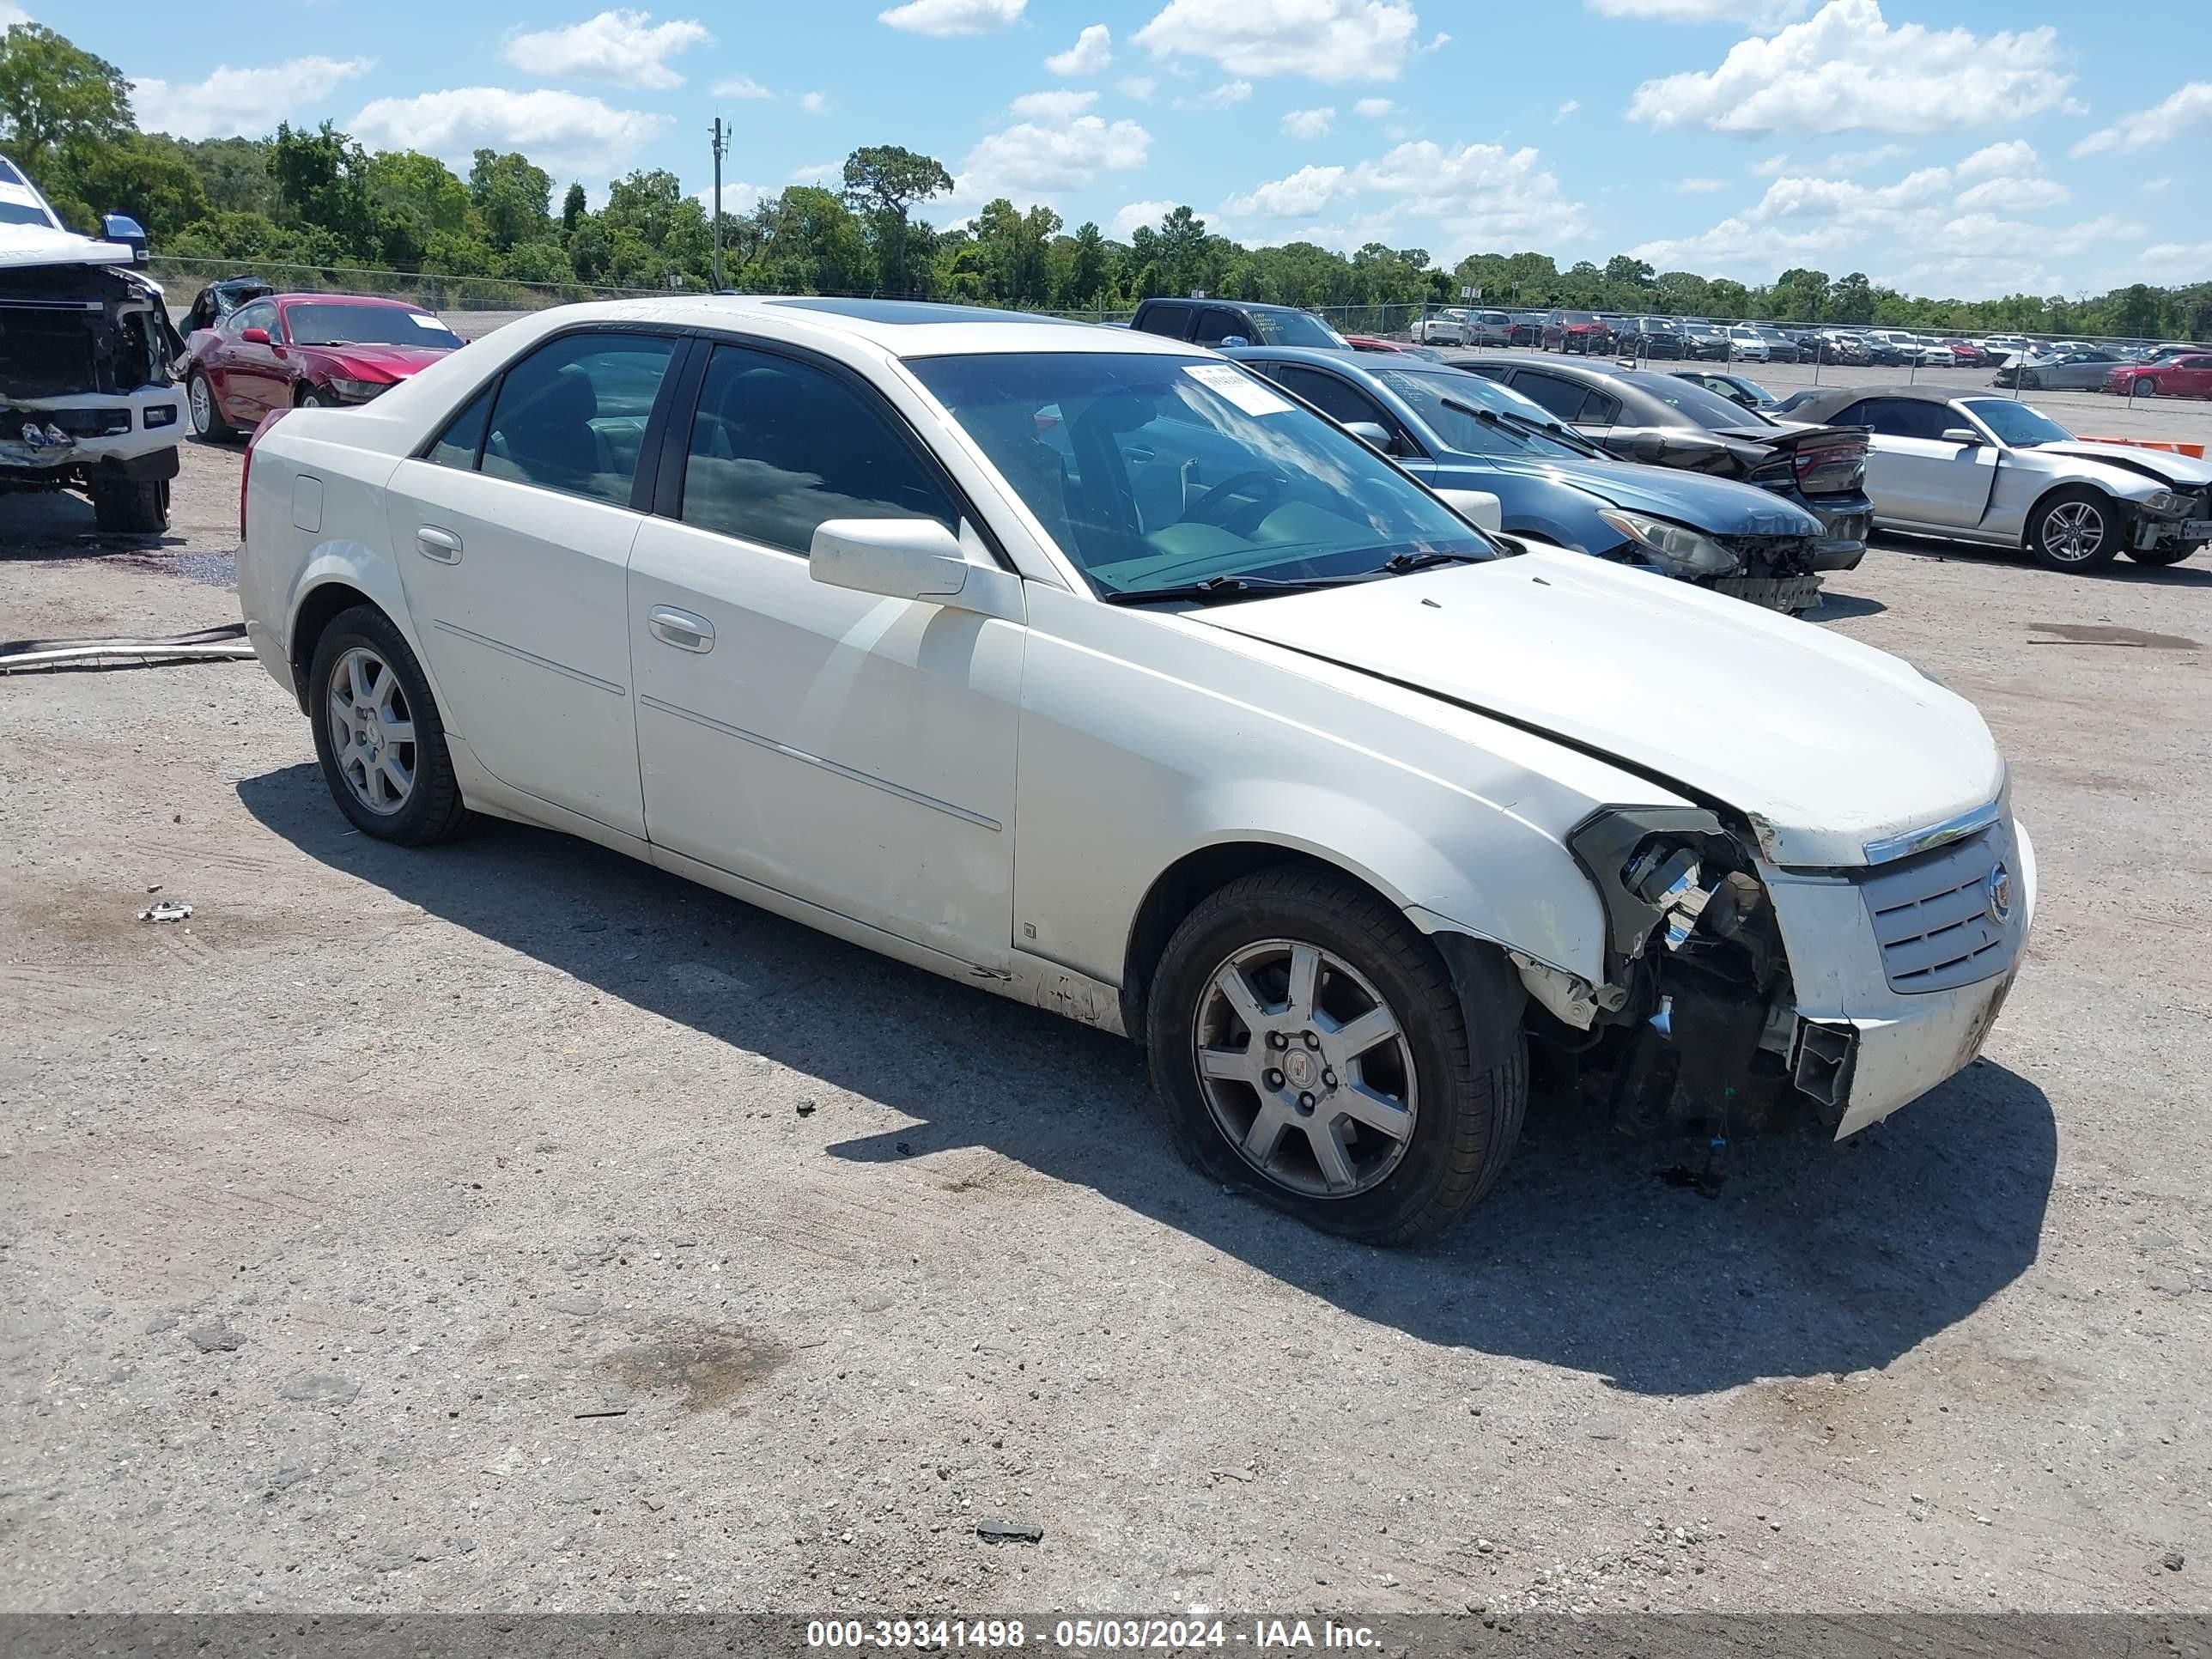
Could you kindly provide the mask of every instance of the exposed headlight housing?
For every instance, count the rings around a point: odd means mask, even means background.
[[[2191,504],[2191,498],[2170,490],[2159,490],[2140,503],[2141,510],[2160,516],[2175,516],[2187,511]]]
[[[1671,521],[1609,507],[1600,510],[1599,518],[1631,540],[1652,562],[1672,574],[1721,576],[1735,574],[1742,568],[1740,557],[1703,533]]]
[[[388,389],[390,383],[331,376],[328,382],[330,389],[346,402],[366,402]]]
[[[1642,955],[1656,930],[1665,924],[1670,943],[1678,948],[1694,925],[1707,893],[1700,880],[1699,845],[1708,838],[1725,838],[1727,833],[1715,813],[1701,808],[1627,807],[1600,810],[1570,834],[1566,843],[1599,892],[1607,917],[1608,977]]]

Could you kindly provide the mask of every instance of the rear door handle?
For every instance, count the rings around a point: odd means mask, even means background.
[[[712,649],[715,633],[711,623],[697,615],[669,606],[654,606],[648,614],[648,627],[653,635],[665,643],[689,652],[703,654]]]
[[[416,532],[417,546],[425,556],[447,564],[459,563],[462,554],[462,542],[457,535],[437,526],[422,526]]]

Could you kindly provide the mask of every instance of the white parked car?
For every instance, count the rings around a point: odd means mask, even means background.
[[[1765,362],[1772,359],[1772,340],[1757,328],[1737,325],[1728,329],[1730,361]]]
[[[1498,1178],[1522,1121],[1529,1043],[1549,1047],[1633,1127],[1732,1134],[1807,1120],[1842,1136],[1887,1115],[1972,1061],[2007,994],[2033,915],[2035,865],[1994,741],[1973,707],[1904,663],[1841,637],[1653,575],[1477,529],[1486,499],[1449,502],[1340,428],[1215,355],[1164,338],[947,307],[829,299],[689,298],[571,306],[514,323],[360,408],[281,415],[249,453],[239,589],[257,653],[306,714],[336,804],[365,833],[406,844],[440,841],[479,813],[565,830],[917,966],[1143,1041],[1171,1136],[1196,1165],[1320,1226],[1379,1243],[1410,1239],[1450,1221]]]
[[[1462,308],[1446,308],[1424,317],[1414,323],[1408,332],[1413,343],[1421,344],[1468,346],[1474,344],[1470,313]]]

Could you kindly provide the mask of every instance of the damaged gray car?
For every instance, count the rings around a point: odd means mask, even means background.
[[[168,525],[170,482],[178,472],[184,398],[168,368],[182,345],[167,315],[161,288],[133,270],[131,247],[70,234],[14,166],[0,158],[0,493],[75,490],[89,497],[102,532],[156,534]]]

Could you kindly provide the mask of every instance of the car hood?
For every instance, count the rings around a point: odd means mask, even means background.
[[[1752,485],[1675,469],[1577,459],[1453,456],[1444,457],[1438,465],[1476,477],[1471,487],[1482,488],[1478,477],[1486,472],[1540,477],[1571,484],[1613,506],[1691,524],[1696,528],[1732,535],[1799,536],[1821,533],[1819,520],[1786,499]]]
[[[2003,761],[1975,707],[1897,659],[1822,629],[1655,574],[1547,548],[1520,557],[1193,611],[1194,619],[1391,680],[1592,750],[1674,790],[1731,807],[1749,820],[1769,861],[1798,867],[1863,865],[1866,843],[1930,826],[1992,800],[2004,786]]]
[[[452,349],[371,344],[341,346],[309,346],[298,348],[327,365],[331,372],[350,379],[396,380],[413,375],[449,355]]]
[[[94,239],[41,224],[0,224],[0,268],[9,269],[70,264],[130,265],[133,258],[132,250],[126,245]]]
[[[2119,465],[2184,488],[2195,488],[2212,483],[2212,463],[2173,453],[2084,440],[2037,444],[2033,453],[2067,456]]]

